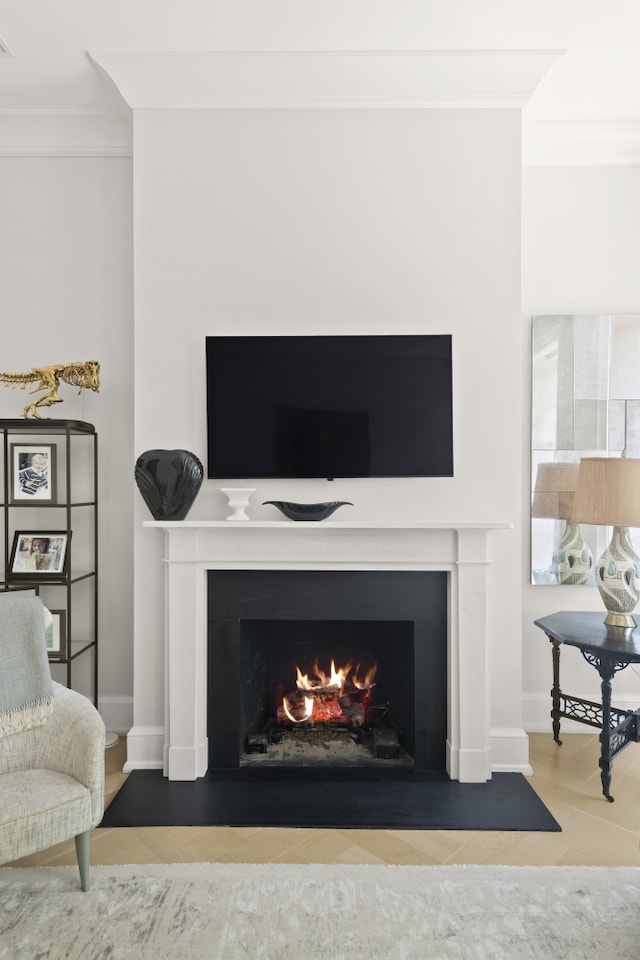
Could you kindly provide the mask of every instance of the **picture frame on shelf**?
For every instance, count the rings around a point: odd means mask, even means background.
[[[51,443],[37,444],[17,444],[10,445],[11,478],[10,487],[11,503],[38,502],[56,503],[56,444]]]
[[[68,548],[71,531],[15,531],[9,566],[9,579],[14,581],[39,580],[46,582],[63,582],[66,576],[68,559]]]
[[[51,616],[45,618],[45,633],[46,647],[49,660],[55,661],[67,659],[67,647],[66,614],[65,610],[48,610]]]

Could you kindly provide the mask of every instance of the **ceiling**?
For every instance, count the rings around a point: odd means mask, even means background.
[[[145,0],[0,0],[0,111],[107,111],[115,109],[115,99],[88,56],[88,51],[309,51],[346,50],[350,51],[483,50],[566,50],[565,54],[542,81],[525,110],[526,121],[640,122],[640,0],[447,0]]]

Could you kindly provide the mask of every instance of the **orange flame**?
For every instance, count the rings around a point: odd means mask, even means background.
[[[330,676],[321,670],[317,658],[314,662],[313,673],[316,679],[309,679],[308,674],[303,674],[298,666],[296,666],[296,685],[299,690],[312,690],[320,688],[329,691],[334,691],[339,694],[343,691],[350,671],[353,665],[349,662],[345,667],[336,668],[334,659],[331,660],[331,671]]]
[[[377,670],[377,661],[365,673],[363,679],[360,679],[358,675],[361,666],[360,664],[356,667],[356,671],[352,679],[352,682],[355,687],[360,690],[368,690],[375,686],[374,680]]]
[[[317,658],[314,662],[313,673],[316,679],[311,679],[296,666],[296,686],[300,690],[316,691],[320,688],[328,692],[335,691],[339,696],[343,693],[348,679],[353,669],[353,664],[350,660],[345,666],[336,668],[334,659],[331,660],[331,671],[329,675],[320,669]],[[368,690],[375,685],[374,680],[377,670],[377,662],[370,667],[366,669],[364,675],[360,677],[361,664],[358,664],[351,678],[351,683],[357,690]]]

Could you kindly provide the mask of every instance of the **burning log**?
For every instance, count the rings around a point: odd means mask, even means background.
[[[294,691],[283,696],[277,708],[277,718],[280,723],[301,723],[310,719],[311,713],[309,706],[309,698],[303,693],[299,691]]]
[[[362,726],[365,722],[367,704],[370,697],[369,691],[355,691],[347,695],[338,696],[335,691],[330,693],[325,689],[319,692],[315,690],[296,690],[284,695],[277,709],[277,720],[281,723],[339,723],[355,727]]]
[[[315,679],[311,679],[297,667],[296,690],[284,694],[283,687],[277,701],[276,715],[279,722],[285,724],[315,723],[346,724],[353,727],[362,726],[365,721],[367,706],[376,670],[376,665],[368,669],[363,677],[359,676],[360,665],[352,673],[353,665],[350,661],[345,667],[336,669],[334,661],[331,662],[331,671],[328,676],[320,669],[316,660],[313,671]]]

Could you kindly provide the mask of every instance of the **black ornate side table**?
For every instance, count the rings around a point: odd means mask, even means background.
[[[564,717],[600,729],[601,756],[599,761],[603,793],[610,802],[614,800],[610,793],[613,760],[630,742],[640,742],[640,708],[634,711],[617,709],[611,706],[612,681],[616,673],[633,663],[640,663],[640,626],[632,630],[607,626],[604,622],[604,612],[559,612],[533,622],[542,629],[551,642],[553,663],[552,711],[551,713],[554,739],[560,745],[560,718]],[[578,648],[585,660],[597,670],[601,679],[602,703],[564,694],[560,688],[560,649],[561,643]]]

